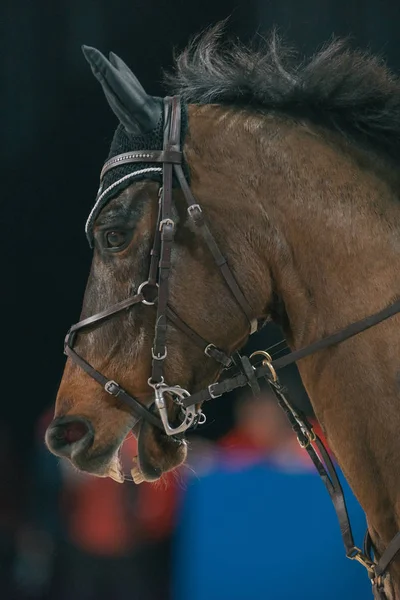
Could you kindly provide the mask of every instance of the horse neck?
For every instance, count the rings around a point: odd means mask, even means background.
[[[249,252],[241,245],[243,258],[234,256],[238,273],[263,273],[262,280],[256,287],[244,274],[243,286],[248,295],[258,290],[260,303],[272,305],[272,290],[279,297],[284,316],[283,325],[292,348],[298,348],[323,337],[381,309],[400,295],[400,281],[396,275],[400,266],[400,203],[394,190],[391,170],[377,158],[353,148],[341,148],[340,137],[273,117],[243,119],[241,131],[236,120],[235,148],[229,146],[229,130],[235,123],[232,116],[220,109],[204,125],[205,139],[220,136],[217,155],[213,155],[211,142],[205,162],[210,188],[218,189],[218,182],[212,180],[213,164],[229,163],[230,191],[232,197],[239,182],[247,181],[251,186],[240,190],[240,205],[225,197],[230,216],[228,220],[232,233],[238,213],[254,239],[253,268],[249,269]],[[400,528],[400,477],[397,470],[400,453],[400,387],[399,383],[400,315],[346,342],[302,360],[298,365],[302,379],[327,440],[366,514],[375,546],[382,551]],[[400,571],[394,564],[392,571],[394,586],[400,582]],[[230,161],[230,154],[236,151],[236,161]],[[241,149],[239,160],[236,147]]]
[[[355,155],[345,155],[333,146],[323,145],[322,141],[300,134],[291,140],[290,151],[294,163],[291,169],[293,188],[284,198],[280,197],[280,209],[276,213],[276,226],[281,235],[282,252],[276,255],[274,268],[275,286],[286,310],[286,332],[292,347],[297,348],[319,339],[385,307],[400,295],[400,281],[397,275],[400,265],[400,203],[389,185],[372,168],[370,173],[360,167]],[[375,544],[382,551],[400,528],[400,478],[398,468],[400,456],[400,393],[399,366],[400,346],[400,315],[341,344],[303,360],[298,365],[303,382],[328,441],[343,471],[365,511]],[[393,565],[392,579],[396,598],[400,598],[400,568]]]

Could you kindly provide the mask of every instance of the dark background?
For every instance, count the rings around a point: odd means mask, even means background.
[[[0,107],[2,140],[1,149],[1,234],[2,238],[1,297],[2,402],[1,417],[18,439],[17,449],[22,455],[29,449],[34,423],[43,410],[53,402],[63,366],[63,338],[70,324],[77,320],[91,259],[84,233],[84,223],[95,196],[99,175],[116,123],[80,50],[82,44],[94,45],[104,52],[112,50],[123,57],[150,93],[161,94],[162,69],[170,66],[173,48],[183,48],[190,36],[217,21],[231,15],[228,28],[245,41],[257,31],[266,32],[274,25],[304,52],[310,53],[333,35],[350,35],[358,45],[383,54],[394,69],[400,70],[400,48],[398,42],[400,4],[394,0],[281,0],[231,2],[227,0],[209,0],[186,2],[175,0],[67,0],[49,1],[3,0],[1,7],[1,51],[2,69]],[[224,427],[223,413],[225,405],[221,400],[214,410]]]

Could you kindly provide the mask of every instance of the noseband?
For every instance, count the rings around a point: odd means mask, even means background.
[[[183,154],[180,146],[181,106],[179,96],[164,98],[164,142],[162,151],[135,151],[117,155],[105,163],[101,173],[101,181],[108,171],[124,164],[144,162],[162,164],[162,186],[159,191],[159,209],[150,261],[148,278],[139,287],[135,295],[73,325],[65,338],[65,354],[103,387],[105,391],[128,406],[136,420],[144,419],[160,429],[167,435],[179,440],[186,430],[206,421],[199,405],[248,384],[254,393],[260,392],[259,379],[266,380],[288,418],[301,446],[307,450],[332,499],[338,518],[347,557],[358,561],[367,569],[376,599],[385,600],[384,577],[388,568],[400,550],[400,531],[391,541],[378,561],[372,558],[372,543],[368,530],[365,538],[363,552],[355,545],[342,488],[328,452],[306,418],[288,399],[287,390],[280,384],[276,371],[318,351],[339,343],[387,319],[400,311],[400,300],[375,314],[352,324],[338,332],[273,361],[266,351],[257,351],[251,357],[262,356],[262,364],[253,366],[248,358],[235,353],[231,356],[204,339],[180,318],[168,305],[171,258],[175,229],[172,208],[172,191],[174,176],[182,191],[187,204],[188,217],[207,245],[222,276],[249,324],[250,333],[257,331],[257,321],[253,316],[252,311],[224,256],[221,252],[205,220],[202,209],[193,196],[183,170]],[[77,334],[99,327],[108,320],[138,304],[156,307],[157,312],[152,353],[152,372],[147,384],[154,390],[156,408],[159,416],[132,396],[117,383],[99,372],[73,349]],[[178,385],[169,386],[163,378],[164,364],[167,354],[166,338],[168,321],[188,336],[207,356],[220,364],[221,368],[236,367],[238,372],[233,376],[212,384],[205,389],[192,394]],[[166,401],[169,396],[180,408],[180,421],[177,425],[169,422]]]

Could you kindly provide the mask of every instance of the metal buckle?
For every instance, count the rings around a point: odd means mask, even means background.
[[[213,349],[217,350],[217,348],[214,344],[210,343],[211,344],[208,344],[204,350],[204,354],[209,357],[212,358],[213,358],[209,353],[211,349]]]
[[[297,438],[298,442],[301,448],[305,449],[309,447],[315,440],[316,442],[316,434],[314,430],[312,428],[310,431],[302,429],[302,431],[303,435],[307,438],[305,442],[301,441],[298,436]],[[301,423],[299,423],[300,425],[301,427]]]
[[[158,409],[165,432],[168,436],[172,436],[184,432],[194,424],[196,420],[200,417],[201,411],[197,410],[194,404],[188,407],[181,407],[184,414],[184,418],[181,424],[175,427],[170,425],[168,418],[166,403],[163,395],[167,393],[171,394],[173,401],[180,405],[182,399],[190,396],[189,392],[179,386],[168,386],[163,383],[153,386],[155,390],[155,403]]]
[[[199,204],[195,203],[188,206],[187,211],[190,217],[193,218],[192,213],[193,210],[198,210],[201,214],[202,212],[202,210]]]
[[[165,346],[164,351],[164,352],[162,355],[160,354],[155,355],[153,348],[151,348],[151,354],[153,359],[156,360],[163,360],[166,358],[167,354],[167,349]]]
[[[159,231],[162,231],[162,229],[164,226],[165,225],[170,225],[173,229],[175,226],[175,224],[173,220],[169,218],[168,218],[161,220],[159,226]]]
[[[218,398],[219,397],[223,395],[221,394],[215,394],[213,391],[214,386],[218,385],[218,382],[213,383],[208,386],[208,391],[212,399]]]
[[[216,346],[214,344],[210,343],[211,344],[208,344],[204,350],[204,354],[210,358],[222,364],[223,368],[225,369],[229,368],[232,364],[232,358],[228,356]],[[220,358],[216,356],[212,356],[210,353],[211,350],[214,350],[219,354]],[[229,360],[227,361],[222,359],[225,357]]]
[[[118,396],[121,391],[121,389],[117,382],[116,382],[113,380],[108,380],[104,386],[104,390],[111,395],[116,396]],[[117,393],[114,393],[116,392],[112,390],[116,388],[117,388]]]
[[[155,286],[156,288],[160,287],[158,285],[158,283],[149,283],[148,279],[141,284],[139,286],[137,292],[139,294],[141,294],[143,289],[148,285],[151,286]],[[155,304],[155,300],[153,301],[149,301],[144,298],[143,299],[141,302],[145,305],[151,306]]]

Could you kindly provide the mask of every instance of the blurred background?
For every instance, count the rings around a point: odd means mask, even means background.
[[[333,35],[351,36],[356,44],[382,54],[393,69],[400,71],[398,32],[400,4],[392,0],[209,0],[186,2],[179,0],[57,0],[1,0],[1,167],[2,193],[0,217],[3,244],[1,309],[2,393],[0,431],[0,598],[6,600],[118,600],[133,598],[140,600],[291,599],[370,598],[369,582],[362,569],[344,558],[339,529],[328,495],[266,389],[257,399],[247,395],[224,397],[207,407],[208,423],[192,437],[188,466],[159,485],[124,485],[79,474],[47,452],[43,444],[43,433],[52,416],[52,406],[64,363],[63,340],[68,327],[78,319],[91,256],[84,233],[84,223],[96,194],[99,172],[107,153],[116,123],[79,49],[83,43],[119,54],[128,63],[149,93],[162,95],[162,70],[171,66],[173,48],[182,49],[191,35],[231,14],[228,29],[244,41],[275,26],[304,53],[311,53]],[[312,414],[294,367],[281,374],[297,404]],[[270,346],[282,339],[279,329],[268,325],[247,350]],[[357,539],[360,543],[365,523],[361,510],[345,484]],[[134,438],[127,439],[123,452],[127,467],[136,453]]]

